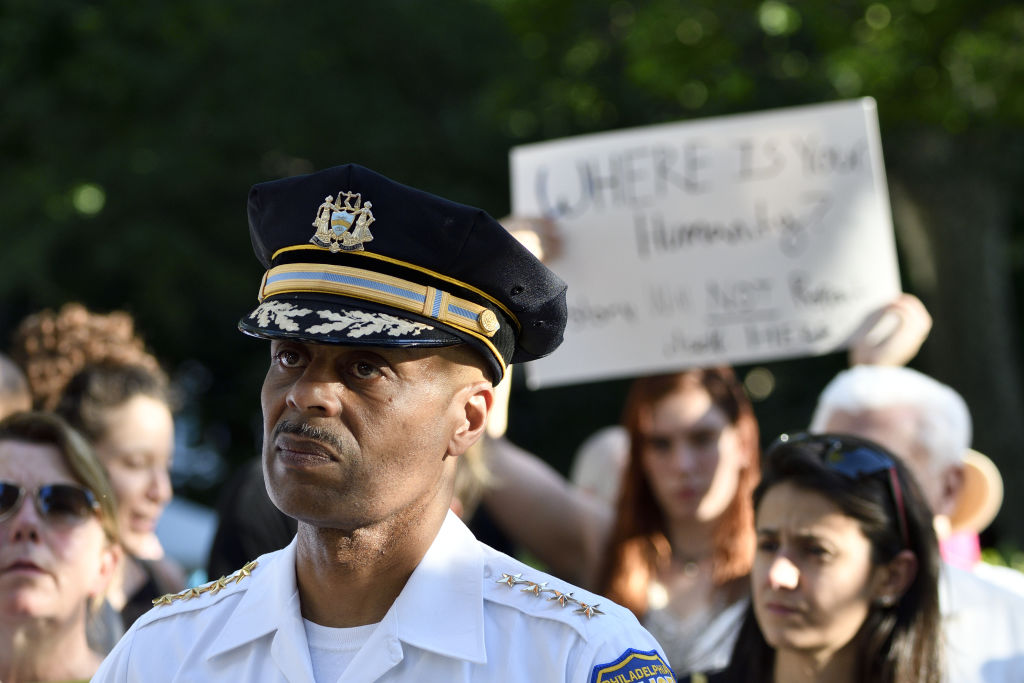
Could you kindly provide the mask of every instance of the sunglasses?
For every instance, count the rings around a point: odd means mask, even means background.
[[[90,517],[100,508],[94,495],[90,490],[74,484],[55,484],[43,485],[31,492],[18,484],[6,481],[0,481],[0,522],[14,516],[20,508],[27,494],[31,494],[40,517],[50,523],[67,525],[82,521]]]
[[[811,443],[824,446],[821,455],[821,461],[824,466],[854,480],[883,473],[888,483],[890,495],[895,508],[903,547],[909,548],[908,528],[903,495],[895,464],[891,457],[875,449],[861,445],[850,447],[844,445],[840,440],[819,435],[799,434],[794,435],[782,434],[777,441],[788,444]]]

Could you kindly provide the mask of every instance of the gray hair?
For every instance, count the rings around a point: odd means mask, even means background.
[[[816,433],[824,431],[832,416],[837,411],[854,412],[901,407],[913,409],[918,416],[918,442],[929,453],[933,466],[960,464],[971,442],[972,430],[971,418],[965,401],[955,390],[919,372],[905,367],[859,365],[839,373],[821,393],[809,429]]]

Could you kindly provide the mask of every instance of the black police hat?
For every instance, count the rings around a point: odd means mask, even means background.
[[[488,361],[496,384],[509,364],[528,361],[550,354],[561,342],[566,319],[565,284],[484,211],[402,185],[359,165],[347,164],[310,174],[257,184],[250,190],[248,204],[250,235],[256,255],[267,270],[260,286],[258,307],[238,323],[244,333],[263,338],[291,338],[309,342],[368,346],[427,347],[467,343]]]

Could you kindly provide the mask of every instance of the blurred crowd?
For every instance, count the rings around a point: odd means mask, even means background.
[[[1002,499],[998,471],[972,445],[969,408],[952,388],[905,366],[925,340],[932,321],[919,300],[905,294],[867,321],[850,349],[850,367],[826,385],[805,431],[781,436],[760,434],[753,405],[731,367],[711,367],[635,379],[627,395],[620,425],[602,427],[579,449],[569,478],[503,437],[509,378],[504,379],[486,437],[460,459],[452,509],[475,529],[499,529],[511,553],[524,553],[549,571],[629,608],[662,645],[678,679],[752,681],[770,670],[778,680],[1024,681],[1024,574],[981,562],[977,535],[992,521]],[[173,493],[169,473],[174,450],[175,388],[126,313],[99,313],[73,303],[27,317],[11,334],[9,352],[0,361],[0,681],[86,680],[133,622],[162,596],[189,588],[185,569],[165,553],[155,528]],[[203,576],[226,576],[260,555],[289,544],[297,526],[270,502],[258,458],[240,468],[221,493],[218,528]]]

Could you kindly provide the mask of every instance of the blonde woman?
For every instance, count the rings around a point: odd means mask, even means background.
[[[57,416],[39,412],[21,412],[0,421],[0,679],[6,682],[86,680],[96,672],[102,657],[87,644],[86,625],[92,611],[99,605],[121,559],[113,493],[104,471],[86,441]]]
[[[108,474],[118,503],[118,522],[121,541],[127,555],[107,597],[116,614],[107,612],[91,626],[90,638],[94,646],[105,652],[112,648],[120,634],[152,606],[153,598],[184,588],[185,578],[181,568],[167,557],[155,532],[156,524],[173,495],[169,471],[174,446],[173,409],[168,379],[154,356],[147,352],[130,316],[124,312],[97,313],[71,302],[56,312],[47,309],[26,318],[15,331],[12,355],[25,367],[36,407],[55,411],[88,440]]]

